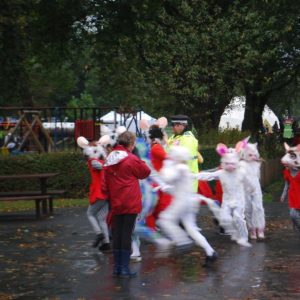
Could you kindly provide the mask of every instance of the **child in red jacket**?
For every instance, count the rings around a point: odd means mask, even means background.
[[[108,207],[107,195],[103,189],[104,179],[104,171],[103,167],[106,154],[104,149],[98,142],[90,143],[83,137],[79,137],[77,140],[77,143],[83,150],[84,155],[88,157],[87,164],[88,168],[90,172],[91,180],[89,191],[89,205],[87,211],[87,216],[90,223],[96,235],[96,237],[92,245],[95,248],[101,243],[99,250],[104,251],[110,250],[109,235],[107,223]]]

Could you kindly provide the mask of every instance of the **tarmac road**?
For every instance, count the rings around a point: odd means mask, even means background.
[[[243,248],[234,243],[226,236],[220,236],[212,222],[211,216],[206,207],[200,209],[199,224],[204,235],[219,254],[219,259],[211,269],[203,269],[204,253],[200,248],[194,247],[189,253],[163,258],[156,258],[154,246],[150,244],[143,244],[142,249],[142,262],[131,264],[131,268],[140,272],[136,279],[118,279],[112,277],[112,254],[102,254],[90,246],[94,236],[86,217],[85,208],[64,209],[58,210],[52,218],[41,220],[7,220],[1,216],[0,221],[0,299],[105,299],[243,299],[300,299],[300,234],[293,230],[289,217],[287,204],[273,203],[266,205],[267,239],[263,242],[252,242],[252,248]]]

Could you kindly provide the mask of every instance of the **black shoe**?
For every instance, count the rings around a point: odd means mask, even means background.
[[[212,256],[206,256],[205,260],[205,264],[204,262],[203,267],[209,267],[217,260],[218,256],[217,252],[214,252]]]
[[[106,243],[102,244],[99,248],[100,251],[110,251],[111,249],[110,244],[109,243]]]
[[[94,242],[93,241],[92,247],[96,248],[103,239],[105,238],[103,234],[101,233],[97,235]]]

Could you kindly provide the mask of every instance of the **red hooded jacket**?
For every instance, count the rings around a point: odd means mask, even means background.
[[[107,158],[105,172],[105,176],[106,186],[112,212],[113,215],[128,214],[137,214],[141,212],[142,206],[142,195],[139,183],[139,179],[143,179],[149,176],[151,171],[146,163],[130,152],[124,147],[119,145],[115,147],[114,151],[111,152]]]
[[[92,162],[94,160],[98,162],[102,165],[104,164],[104,161],[99,159],[94,158],[90,158],[87,162],[88,168],[90,172],[91,178],[91,180],[89,192],[89,201],[91,205],[95,203],[96,201],[101,200],[106,200],[107,196],[103,190],[104,172],[104,170],[93,169]]]
[[[289,203],[289,207],[292,208],[300,210],[300,172],[298,172],[296,176],[292,176],[289,170],[286,167],[283,172],[284,179],[289,183],[288,197]]]

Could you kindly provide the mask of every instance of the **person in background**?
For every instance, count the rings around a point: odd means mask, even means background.
[[[169,150],[172,146],[180,146],[186,148],[190,152],[191,159],[188,163],[189,168],[192,173],[196,174],[199,172],[198,165],[198,141],[193,134],[191,130],[191,122],[189,117],[185,115],[174,115],[171,119],[173,134],[168,140],[168,146]],[[198,181],[194,179],[193,184],[193,192],[197,192],[198,188]]]
[[[105,176],[106,182],[106,186],[112,214],[112,235],[114,263],[113,276],[126,277],[135,277],[136,273],[130,271],[129,266],[131,251],[132,235],[136,219],[142,208],[142,195],[139,183],[139,179],[143,179],[149,176],[151,172],[150,168],[140,159],[135,155],[131,153],[135,147],[136,137],[133,133],[126,131],[118,136],[117,144],[112,152],[108,156],[106,162],[106,171]]]

